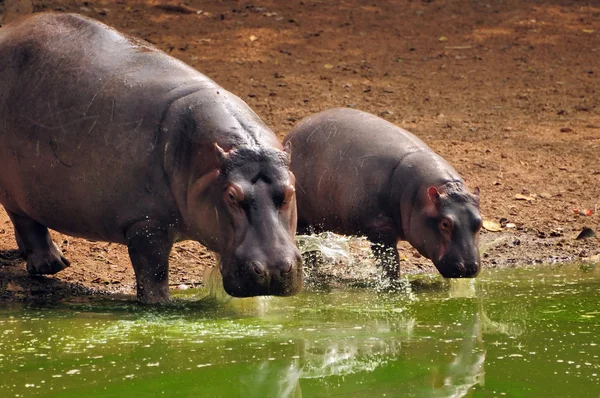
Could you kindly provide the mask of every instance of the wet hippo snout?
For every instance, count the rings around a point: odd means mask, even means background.
[[[479,272],[480,268],[479,263],[467,264],[463,262],[459,262],[456,266],[456,268],[458,272],[458,277],[468,278],[472,278],[477,276]]]
[[[440,264],[436,264],[436,266],[443,277],[448,278],[474,278],[479,274],[480,270],[480,262],[466,263],[462,261],[453,263],[447,262],[442,261]]]
[[[464,277],[472,278],[476,277],[479,273],[481,268],[479,262],[477,262],[465,267],[465,273]]]
[[[291,254],[282,256],[270,262],[264,258],[259,260],[253,260],[242,262],[237,271],[238,272],[224,274],[224,287],[228,294],[237,297],[246,297],[264,295],[276,295],[285,296],[292,295],[298,292],[302,285],[302,264],[300,255],[295,249]]]

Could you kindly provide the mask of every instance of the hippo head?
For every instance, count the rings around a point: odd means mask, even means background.
[[[467,191],[462,183],[458,184],[449,183],[438,187],[434,186],[425,187],[420,194],[421,210],[412,213],[410,228],[409,241],[423,255],[432,261],[442,276],[449,278],[476,277],[480,270],[479,234],[482,224],[482,220],[479,210],[479,191],[477,187],[473,194]]]
[[[219,255],[224,287],[228,294],[238,297],[245,297],[261,295],[293,295],[301,289],[303,276],[301,258],[294,240],[297,221],[295,190],[295,178],[289,169],[289,154],[278,149],[261,146],[243,146],[227,151],[215,144],[215,151],[220,167],[209,176],[211,180],[210,203],[195,201],[195,206],[201,207],[194,218],[202,218],[194,222],[206,225],[207,220],[213,227],[209,241],[213,241],[212,247]]]

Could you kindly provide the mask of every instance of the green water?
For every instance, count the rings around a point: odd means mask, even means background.
[[[413,285],[412,293],[379,293],[366,289],[324,292],[307,292],[292,298],[261,298],[216,302],[212,300],[188,301],[189,292],[164,309],[141,308],[129,302],[64,303],[52,306],[16,305],[0,309],[0,397],[38,396],[61,397],[339,397],[600,397],[600,267],[548,266],[535,268],[486,271],[476,280],[449,283],[427,278]]]

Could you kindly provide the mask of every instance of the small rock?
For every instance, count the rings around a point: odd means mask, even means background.
[[[577,237],[576,236],[576,240],[579,240],[592,238],[596,236],[596,233],[592,229],[588,227],[584,227]]]
[[[498,232],[502,230],[501,224],[493,220],[488,220],[484,219],[483,222],[483,228],[488,231],[493,232]]]
[[[573,132],[574,131],[570,128],[568,127],[564,127],[560,129],[560,132],[565,133]]]
[[[535,198],[531,196],[520,194],[516,194],[515,197],[516,200],[521,200],[529,202],[535,201]]]

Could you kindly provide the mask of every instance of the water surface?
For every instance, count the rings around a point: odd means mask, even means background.
[[[378,396],[409,397],[600,397],[600,267],[571,265],[485,271],[475,280],[448,283],[437,277],[424,277],[413,283],[410,293],[379,293],[369,289],[349,289],[320,292],[306,292],[296,297],[190,301],[190,291],[166,308],[147,309],[130,302],[104,300],[87,303],[64,303],[48,306],[17,304],[0,309],[0,397],[140,397],[144,396],[187,397],[374,397]]]

